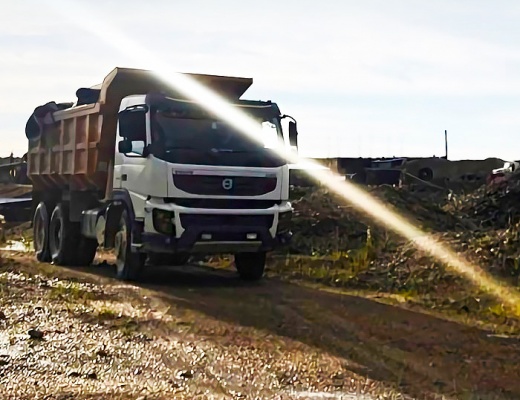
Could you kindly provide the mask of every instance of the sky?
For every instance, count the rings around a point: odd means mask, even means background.
[[[446,0],[423,1],[411,0],[264,0],[260,1],[238,0],[155,0],[139,1],[17,0],[2,4],[0,15],[0,156],[24,154],[26,150],[25,124],[35,107],[51,101],[75,101],[76,88],[97,85],[114,67],[153,68],[153,62],[136,54],[132,57],[112,46],[106,38],[122,35],[138,47],[144,47],[162,61],[171,65],[173,71],[252,77],[255,81],[243,98],[276,101],[282,111],[298,120],[300,154],[305,157],[375,157],[444,155],[444,130],[448,131],[449,159],[480,159],[497,156],[506,160],[520,159],[520,150],[515,147],[520,128],[520,1]],[[101,22],[106,27],[96,33],[84,28]]]

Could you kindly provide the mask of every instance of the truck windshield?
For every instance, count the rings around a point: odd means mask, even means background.
[[[259,142],[250,139],[243,133],[227,123],[198,112],[193,112],[166,110],[153,110],[151,118],[152,142],[156,142],[154,155],[170,162],[221,165],[262,166],[278,166],[286,163],[271,150],[279,140],[283,140],[279,119],[275,117],[253,116],[261,129],[262,135]]]

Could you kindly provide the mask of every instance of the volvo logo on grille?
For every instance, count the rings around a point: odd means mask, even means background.
[[[231,190],[233,187],[233,180],[230,178],[225,178],[224,180],[223,178],[222,185],[223,189],[227,190]]]

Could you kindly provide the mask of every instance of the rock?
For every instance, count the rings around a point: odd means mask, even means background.
[[[96,352],[96,354],[97,356],[105,358],[106,357],[108,357],[108,352],[105,350],[101,349]]]
[[[28,335],[29,335],[31,339],[39,340],[43,339],[44,335],[45,334],[41,331],[36,329],[31,329],[28,331]]]
[[[97,374],[95,372],[91,372],[87,374],[87,378],[89,379],[93,379],[94,380],[98,379]]]
[[[194,374],[195,373],[191,370],[185,370],[187,371],[182,371],[177,375],[181,378],[185,379],[189,379],[193,378]]]

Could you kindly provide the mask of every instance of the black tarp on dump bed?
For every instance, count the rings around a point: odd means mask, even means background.
[[[25,131],[26,137],[30,140],[38,138],[42,134],[44,126],[53,124],[54,122],[53,114],[55,111],[62,110],[72,107],[74,103],[57,103],[53,101],[40,106],[36,107],[28,120],[26,124]]]

